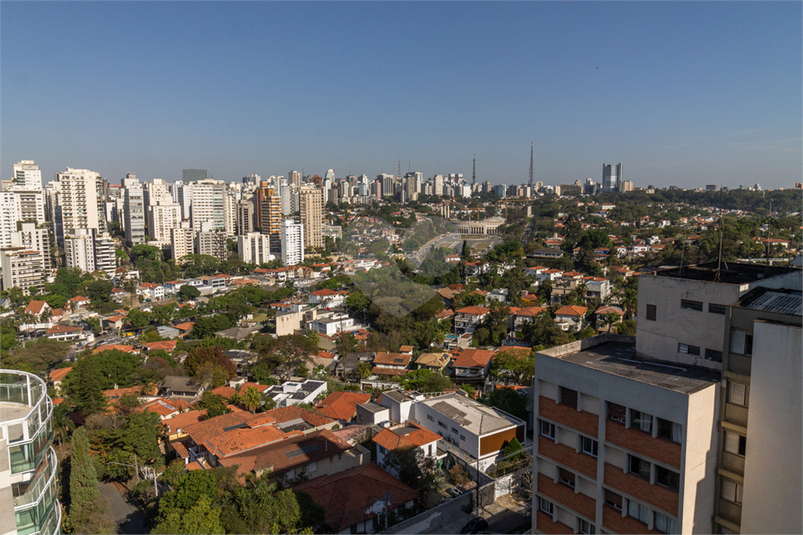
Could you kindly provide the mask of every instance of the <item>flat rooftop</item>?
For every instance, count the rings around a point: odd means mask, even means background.
[[[468,431],[477,435],[483,435],[522,424],[523,421],[496,408],[490,407],[459,394],[448,394],[443,396],[435,397],[420,402],[456,422]]]
[[[800,291],[784,289],[771,289],[762,287],[758,287],[744,295],[739,302],[734,305],[735,307],[751,309],[776,313],[800,316],[803,311],[803,295]]]
[[[619,342],[606,342],[588,349],[559,356],[549,355],[546,351],[541,354],[607,373],[675,391],[690,394],[719,381],[721,377],[720,372],[703,368],[658,362],[637,357],[634,344]]]
[[[717,270],[717,262],[661,269],[654,273],[657,277],[668,277],[709,282],[717,282],[725,284],[742,284],[754,282],[759,280],[795,272],[801,273],[800,269],[779,267],[769,267],[764,265],[730,262],[722,262],[719,280],[716,280]]]

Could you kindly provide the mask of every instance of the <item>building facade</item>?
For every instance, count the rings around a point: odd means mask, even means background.
[[[272,261],[275,257],[271,253],[271,240],[269,236],[262,233],[252,232],[237,237],[237,243],[238,253],[244,262],[258,265]]]
[[[282,263],[286,266],[298,265],[304,261],[304,234],[305,232],[303,224],[295,223],[293,220],[287,219],[282,221],[281,246],[281,257]]]
[[[323,206],[322,193],[320,189],[309,187],[303,187],[299,192],[299,207],[301,222],[305,228],[304,239],[304,247],[324,247],[324,242],[322,233],[323,217]]]
[[[16,249],[4,249],[0,250],[2,272],[3,290],[8,290],[15,287],[20,288],[24,295],[30,295],[31,288],[36,288],[40,294],[44,287],[44,263],[42,253],[38,251],[27,250],[23,248]]]

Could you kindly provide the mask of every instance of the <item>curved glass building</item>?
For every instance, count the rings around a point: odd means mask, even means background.
[[[47,394],[45,381],[33,374],[12,370],[0,370],[0,534],[7,535],[61,534],[61,509],[58,498],[56,453],[52,447],[53,435],[53,402]]]

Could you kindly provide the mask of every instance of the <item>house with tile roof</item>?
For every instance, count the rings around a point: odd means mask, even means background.
[[[493,352],[489,350],[470,348],[472,349],[463,349],[453,350],[453,359],[451,365],[455,379],[464,380],[468,379],[481,380],[485,379],[488,375],[493,354]]]
[[[409,370],[409,366],[412,359],[412,354],[395,353],[377,352],[374,358],[373,363],[372,375],[395,376],[405,375]]]
[[[31,315],[38,321],[50,308],[46,301],[31,300],[28,304],[25,309],[25,313]]]
[[[486,316],[490,310],[489,308],[478,306],[469,306],[457,310],[454,320],[454,327],[455,333],[459,335],[465,333],[473,333],[476,328]]]
[[[522,329],[525,324],[531,322],[535,322],[540,314],[544,313],[548,309],[538,306],[532,306],[518,309],[514,314],[511,309],[511,315],[513,320],[512,325],[514,331],[518,331]]]
[[[49,379],[54,388],[54,389],[59,397],[61,394],[61,387],[62,383],[65,378],[71,371],[73,367],[66,367],[52,370],[49,374]]]
[[[451,360],[448,354],[444,352],[429,353],[423,353],[416,359],[415,364],[417,369],[427,369],[438,372],[443,372],[444,370]]]
[[[336,533],[375,533],[384,530],[386,514],[412,509],[419,496],[417,491],[406,485],[373,463],[367,463],[335,474],[314,478],[294,486],[292,490],[303,491],[310,495],[314,501],[326,509],[326,520],[327,532]]]
[[[94,336],[86,334],[82,328],[74,325],[69,325],[57,324],[45,331],[45,334],[48,338],[60,341],[70,341],[86,339],[90,337],[94,340]]]
[[[280,385],[274,385],[265,390],[265,395],[273,399],[277,407],[283,407],[305,403],[312,403],[327,390],[327,383],[324,381],[320,381],[308,379],[302,382],[288,381]]]
[[[172,352],[175,348],[177,344],[177,340],[168,340],[164,341],[157,341],[144,344],[147,351],[151,351],[162,350],[168,352]]]
[[[79,308],[83,308],[89,305],[92,302],[89,298],[81,296],[78,296],[68,299],[67,303],[72,309]]]
[[[112,344],[106,344],[96,347],[93,351],[93,355],[105,351],[120,351],[126,353],[139,354],[139,349],[135,349],[134,345]]]
[[[377,464],[395,477],[399,477],[396,467],[386,459],[389,453],[399,450],[416,449],[420,450],[423,457],[429,457],[436,461],[446,456],[445,452],[439,453],[438,446],[441,436],[414,423],[406,423],[383,429],[372,439],[377,445]]]
[[[588,311],[588,307],[576,306],[567,306],[560,307],[555,313],[554,322],[560,329],[567,331],[573,328],[579,330],[583,328],[585,324],[585,315]]]
[[[350,422],[356,417],[357,411],[357,407],[371,400],[371,393],[341,391],[337,391],[330,394],[317,406],[318,412],[330,418],[344,422]]]
[[[144,412],[153,412],[159,415],[160,420],[168,419],[191,409],[192,405],[185,401],[176,399],[156,398],[142,403],[141,408]]]

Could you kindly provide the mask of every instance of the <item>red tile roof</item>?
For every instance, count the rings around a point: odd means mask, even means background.
[[[69,374],[73,367],[67,367],[65,368],[61,368],[50,371],[49,377],[50,381],[55,382],[62,380]]]
[[[41,301],[33,300],[28,303],[24,312],[28,314],[38,315],[42,312],[47,303],[46,301]]]
[[[109,351],[114,350],[121,351],[127,353],[134,353],[134,345],[110,344],[106,344],[99,346],[93,350],[93,354],[98,353],[105,351]]]
[[[409,370],[405,369],[392,368],[378,367],[374,367],[371,372],[374,375],[399,376],[405,375]]]
[[[452,367],[479,367],[484,368],[492,358],[493,353],[489,350],[475,349],[464,349],[458,354],[456,359],[452,363]]]
[[[238,390],[235,388],[233,388],[227,385],[223,385],[212,390],[212,393],[222,396],[228,400]],[[244,382],[240,388],[240,392],[242,392],[247,388],[253,386],[261,393],[270,387],[266,385],[262,385],[258,383],[250,382]]]
[[[77,326],[57,324],[47,330],[45,334],[58,334],[67,333],[82,332],[83,330],[82,328]]]
[[[456,311],[459,314],[478,315],[482,315],[487,313],[490,309],[484,307],[474,306],[469,306]]]
[[[412,357],[411,355],[407,355],[400,353],[392,353],[378,352],[375,357],[373,363],[377,366],[402,366],[406,367],[410,364]]]
[[[356,413],[356,406],[365,403],[371,399],[371,394],[367,393],[338,391],[332,393],[323,400],[319,409],[320,413],[337,420],[341,420],[350,421]]]
[[[194,322],[185,322],[187,323],[183,323],[176,325],[175,324],[175,328],[185,331],[191,331],[194,325]]]
[[[409,425],[394,429],[384,429],[373,438],[374,442],[389,450],[394,450],[398,448],[411,447],[420,447],[441,440],[441,436],[433,432],[412,423]]]
[[[588,311],[588,307],[574,306],[567,306],[560,307],[555,313],[555,315],[578,316],[582,316]]]
[[[205,418],[207,414],[207,410],[191,410],[166,419],[162,421],[162,425],[166,428],[168,434],[174,434],[185,429],[191,425],[196,424]]]
[[[163,418],[173,414],[177,413],[181,410],[188,410],[191,406],[191,404],[182,400],[171,400],[163,398],[158,398],[142,404],[142,410],[148,412],[154,412],[158,414]]]
[[[546,308],[537,306],[533,306],[520,309],[515,315],[518,316],[530,317],[534,317],[546,310]]]
[[[161,341],[146,343],[145,346],[148,350],[156,350],[173,351],[177,343],[177,340],[170,340],[168,341]]]
[[[373,512],[364,512],[380,499],[390,500],[389,508],[393,509],[418,497],[418,493],[373,463],[368,463],[332,475],[319,477],[302,483],[292,488],[309,493],[314,501],[326,509],[326,523],[335,533],[376,516]],[[359,508],[354,506],[360,504]]]

